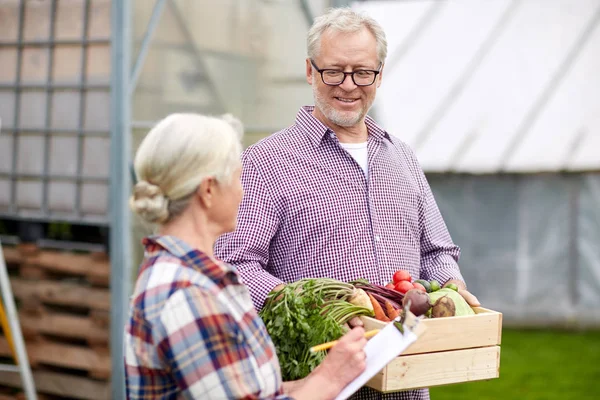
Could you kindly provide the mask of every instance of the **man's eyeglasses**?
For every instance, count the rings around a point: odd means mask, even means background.
[[[312,58],[310,61],[315,70],[320,73],[323,83],[330,86],[337,86],[342,84],[348,74],[356,86],[371,86],[375,81],[376,77],[380,72],[382,64],[380,64],[378,70],[367,70],[363,69],[350,72],[346,72],[335,69],[319,69],[316,65]]]

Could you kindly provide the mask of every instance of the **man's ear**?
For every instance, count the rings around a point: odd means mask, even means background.
[[[385,67],[385,64],[381,64],[381,68],[379,70],[379,74],[377,76],[377,87],[381,86],[381,82],[383,79],[383,67]]]
[[[307,58],[306,61],[306,79],[308,84],[312,85],[313,83],[313,77],[312,70],[313,68],[309,58]]]
[[[380,69],[380,73],[378,75],[377,84],[377,88],[379,88],[381,84],[383,77],[384,68],[385,64],[382,64],[381,68]]]

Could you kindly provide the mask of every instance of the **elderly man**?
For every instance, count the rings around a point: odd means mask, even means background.
[[[478,305],[477,299],[467,291],[457,263],[460,249],[452,242],[425,176],[414,154],[405,143],[392,136],[366,115],[374,100],[382,79],[387,48],[385,34],[379,24],[371,18],[348,9],[334,9],[316,19],[307,36],[306,79],[313,89],[315,106],[301,108],[293,125],[248,148],[243,155],[242,182],[245,194],[240,206],[237,229],[217,241],[216,252],[221,259],[237,266],[245,284],[249,287],[255,307],[260,310],[268,293],[278,286],[307,277],[330,277],[345,281],[362,278],[378,284],[388,283],[397,269],[407,270],[414,279],[435,279],[444,284],[455,283],[469,304]],[[384,395],[365,387],[352,398],[359,399],[429,399],[428,390],[421,390]]]

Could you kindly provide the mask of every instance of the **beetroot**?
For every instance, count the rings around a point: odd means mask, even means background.
[[[410,312],[416,316],[420,316],[425,314],[431,307],[431,305],[428,294],[418,289],[411,289],[406,293],[402,302],[404,308],[410,299]]]

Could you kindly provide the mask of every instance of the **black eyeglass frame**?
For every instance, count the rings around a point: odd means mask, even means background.
[[[329,86],[337,86],[341,85],[345,81],[347,76],[350,75],[353,82],[356,86],[362,86],[360,87],[370,86],[374,84],[379,73],[380,74],[383,63],[380,63],[379,69],[375,70],[363,69],[355,71],[349,72],[342,71],[335,69],[320,69],[315,63],[313,59],[310,59],[311,64],[320,75],[323,83]],[[345,74],[343,78],[339,83],[335,84],[325,82],[323,73],[327,71],[332,71]],[[374,74],[373,81],[368,84],[360,84],[355,81],[354,77],[356,72],[373,72]]]

